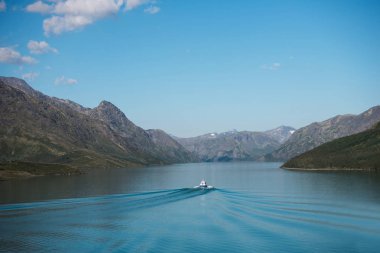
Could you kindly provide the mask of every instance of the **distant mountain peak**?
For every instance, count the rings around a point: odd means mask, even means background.
[[[96,111],[99,117],[105,120],[110,120],[111,118],[114,120],[119,119],[117,120],[125,119],[123,118],[127,119],[125,115],[120,109],[110,102],[104,100],[100,102],[98,106],[93,109],[95,111]]]
[[[36,91],[31,87],[31,86],[22,79],[14,77],[4,77],[0,76],[0,82],[7,85],[17,89],[25,93],[31,95],[35,95],[40,93]]]
[[[296,129],[292,127],[283,125],[278,127],[264,132],[265,133],[272,137],[276,138],[280,143],[283,143],[289,139],[291,135],[295,132]]]
[[[115,105],[108,101],[104,100],[102,100],[96,108],[100,108],[98,109],[102,108],[109,109],[119,110],[119,108],[115,106]]]
[[[375,106],[369,109],[363,113],[363,116],[367,117],[372,116],[372,115],[380,112],[380,106]]]
[[[240,131],[234,130],[226,132],[218,133],[213,132],[194,137],[186,138],[177,138],[175,139],[188,150],[196,154],[204,161],[220,161],[243,160],[254,160],[269,151],[272,151],[276,149],[286,140],[290,137],[291,133],[295,129],[291,127],[282,126],[275,129],[264,132]]]
[[[99,105],[90,111],[91,116],[95,118],[99,119],[107,123],[113,130],[117,131],[120,135],[125,136],[129,135],[129,132],[133,132],[137,130],[137,131],[142,132],[143,130],[136,126],[133,122],[129,120],[126,116],[120,109],[110,102],[104,100],[99,103]]]
[[[289,130],[289,129],[293,130],[296,129],[290,126],[288,126],[282,125],[272,130]]]

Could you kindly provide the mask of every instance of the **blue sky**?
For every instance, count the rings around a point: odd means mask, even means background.
[[[289,125],[297,128],[340,114],[359,113],[380,103],[380,1],[279,1],[163,0],[90,0],[20,1],[0,0],[0,75],[24,77],[32,87],[48,95],[69,99],[88,107],[96,107],[101,100],[108,100],[120,108],[133,122],[144,128],[159,128],[178,136],[194,136],[209,132],[219,132],[231,130],[267,130],[282,125]]]

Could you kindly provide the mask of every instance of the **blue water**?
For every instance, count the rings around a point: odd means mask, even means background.
[[[0,251],[9,252],[198,252],[204,251],[211,252],[380,252],[380,178],[378,173],[326,173],[292,172],[279,169],[277,163],[235,163],[217,164],[192,164],[122,170],[89,174],[76,177],[55,177],[0,183],[0,197],[8,203],[0,204]],[[216,188],[207,190],[192,188],[200,179],[204,177]],[[65,185],[69,187],[72,181],[83,184],[63,191]],[[175,188],[171,186],[192,181],[193,185]],[[91,177],[96,183],[90,192],[85,182],[91,182]],[[37,188],[50,189],[45,199]],[[36,201],[20,203],[24,199],[31,197]],[[102,176],[104,181],[98,181]]]

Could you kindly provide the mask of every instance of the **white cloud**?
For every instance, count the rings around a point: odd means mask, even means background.
[[[56,53],[58,53],[58,50],[50,46],[47,42],[43,41],[37,42],[39,41],[36,41],[30,40],[27,45],[28,48],[32,54],[43,54],[51,52]]]
[[[144,9],[145,14],[146,13],[151,14],[155,14],[159,12],[160,10],[160,8],[156,6],[150,6]]]
[[[275,63],[269,64],[263,64],[261,67],[262,69],[267,70],[278,70],[281,66],[281,64],[276,62]]]
[[[54,34],[58,35],[62,33],[62,32],[73,31],[81,28],[94,22],[92,19],[84,16],[63,16],[65,17],[57,16],[52,16],[52,17],[44,20],[43,23],[43,27],[46,35]]]
[[[0,62],[10,64],[22,65],[23,64],[33,64],[37,63],[37,60],[29,56],[23,56],[17,51],[12,48],[8,47],[4,47],[0,48]]]
[[[131,10],[138,7],[138,6],[146,4],[156,2],[153,0],[125,0],[125,9],[128,10],[126,11]]]
[[[39,75],[39,73],[33,72],[28,72],[30,73],[26,73],[22,74],[22,78],[26,80],[31,81],[38,77]]]
[[[43,20],[43,27],[45,35],[48,36],[52,34],[58,35],[64,32],[77,30],[93,23],[98,20],[118,13],[124,5],[126,11],[131,10],[141,5],[155,2],[155,0],[59,0],[49,1],[49,3],[39,0],[27,6],[26,9],[29,12],[35,12],[43,14],[50,14],[51,16]],[[151,6],[146,12],[153,14],[158,12],[160,8]]]
[[[71,78],[66,78],[63,76],[61,76],[56,78],[54,83],[56,84],[54,85],[73,85],[78,83],[79,82],[75,79]]]
[[[117,13],[119,9],[123,4],[123,0],[68,0],[64,1],[60,1],[55,5],[54,12],[55,14],[73,16],[84,16],[94,18],[94,19],[101,18]]]
[[[123,4],[123,0],[59,0],[55,1],[51,1],[49,4],[42,1],[38,1],[26,7],[26,10],[30,12],[37,12],[43,14],[51,14],[52,16],[43,20],[43,28],[46,36],[53,34],[59,35],[64,32],[73,31],[91,24],[97,20],[117,13]]]
[[[47,4],[41,1],[38,1],[34,3],[27,6],[26,9],[28,12],[32,12],[44,14],[51,13],[53,11],[54,7],[53,5]]]
[[[0,12],[7,10],[6,9],[6,4],[4,0],[3,0],[1,1],[0,2]]]

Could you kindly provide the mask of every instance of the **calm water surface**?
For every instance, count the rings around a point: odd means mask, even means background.
[[[237,163],[215,163],[189,164],[133,169],[122,169],[106,171],[99,170],[89,174],[69,177],[48,177],[17,181],[0,182],[0,251],[11,252],[193,252],[201,251],[214,252],[380,252],[380,173],[360,172],[298,172],[279,169],[280,163],[241,162]],[[192,189],[203,178],[216,187],[212,190]]]

